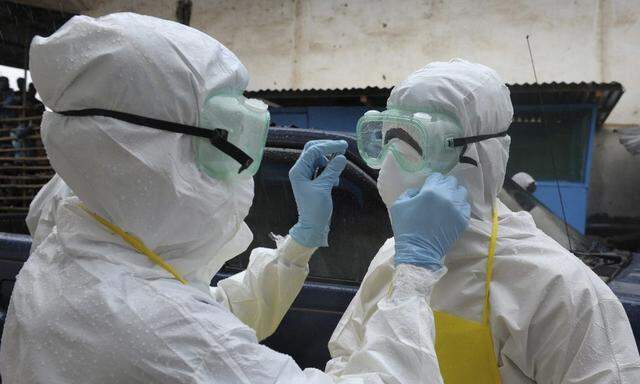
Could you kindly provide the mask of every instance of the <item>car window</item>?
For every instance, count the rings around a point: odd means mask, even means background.
[[[373,179],[349,161],[339,184],[332,192],[334,208],[329,239],[329,247],[317,249],[310,262],[310,280],[357,284],[362,280],[370,262],[386,239],[392,236],[386,208],[380,199]],[[225,268],[231,273],[246,267],[251,249],[258,247],[276,247],[268,234],[286,235],[288,231],[297,221],[297,214],[295,202],[288,177],[289,170],[302,151],[297,150],[274,148],[267,148],[259,171],[254,178],[255,182],[255,195],[253,204],[246,221],[254,235],[254,239],[248,251],[228,262]]]

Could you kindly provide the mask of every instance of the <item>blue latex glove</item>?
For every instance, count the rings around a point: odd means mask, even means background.
[[[346,165],[347,160],[344,155],[348,145],[345,140],[316,140],[307,142],[300,157],[289,172],[289,176],[297,206],[298,214],[298,222],[289,231],[290,236],[301,245],[311,248],[319,247],[328,245],[329,226],[333,208],[331,189],[339,183],[339,178]],[[319,167],[325,167],[321,174],[312,180],[315,172]],[[329,162],[327,155],[339,154]]]
[[[442,267],[442,260],[445,255],[467,227],[470,216],[470,206],[467,200],[467,192],[465,188],[457,185],[457,180],[452,176],[444,176],[438,172],[429,175],[425,183],[421,189],[410,189],[398,198],[390,209],[391,222],[395,240],[395,264],[410,264],[436,271]]]

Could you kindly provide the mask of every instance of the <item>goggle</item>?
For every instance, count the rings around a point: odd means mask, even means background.
[[[254,175],[259,168],[266,143],[269,124],[269,114],[266,104],[256,99],[247,99],[242,96],[213,95],[206,100],[200,114],[201,127],[182,124],[116,111],[95,108],[87,109],[56,112],[66,116],[100,116],[112,118],[133,124],[160,130],[193,136],[196,163],[203,172],[216,179],[226,179],[239,176],[250,177]]]
[[[358,121],[356,130],[359,153],[366,163],[374,169],[379,169],[388,153],[392,153],[399,166],[407,172],[415,172],[426,169],[436,172],[447,173],[460,161],[477,165],[476,161],[463,155],[469,144],[497,137],[506,136],[507,131],[494,134],[462,137],[464,130],[456,118],[448,114],[439,112],[426,113],[420,112],[410,112],[397,109],[389,109],[382,112],[376,111],[368,111]]]

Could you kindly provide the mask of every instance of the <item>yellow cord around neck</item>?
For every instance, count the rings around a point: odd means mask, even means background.
[[[489,325],[490,301],[490,286],[492,279],[494,264],[496,246],[498,231],[498,216],[497,203],[494,202],[492,210],[492,227],[490,240],[488,249],[488,253],[485,286],[485,300],[483,308],[483,317],[482,324]]]
[[[133,235],[124,231],[124,230],[97,214],[91,211],[81,203],[80,207],[88,214],[107,229],[111,231],[123,239],[128,244],[136,250],[149,258],[153,262],[167,271],[175,278],[183,284],[187,285],[187,281],[177,272],[173,266],[165,261],[157,254],[146,246],[140,239]]]

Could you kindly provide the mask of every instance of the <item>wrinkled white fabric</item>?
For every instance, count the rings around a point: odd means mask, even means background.
[[[609,288],[582,262],[537,228],[527,212],[512,212],[496,199],[498,205],[499,225],[490,298],[490,321],[502,382],[506,384],[547,384],[572,383],[591,384],[640,382],[640,358],[626,314],[621,304]],[[444,258],[448,271],[434,286],[431,301],[432,308],[474,321],[481,322],[483,304],[487,254],[491,231],[491,220],[487,214],[502,185],[508,156],[509,138],[496,138],[472,145],[467,154],[479,161],[479,168],[460,164],[453,171],[459,182],[469,190],[472,207],[472,218],[468,229]],[[419,108],[421,103],[436,100],[445,108],[450,108],[464,123],[468,136],[503,131],[511,120],[511,109],[508,92],[495,72],[483,66],[458,60],[448,63],[433,63],[413,74],[392,92],[389,102],[402,109]],[[389,239],[374,258],[359,290],[340,321],[329,343],[332,359],[327,365],[327,373],[339,375],[345,370],[345,359],[365,343],[362,337],[368,319],[375,315],[380,298],[393,287],[394,253],[394,239]]]
[[[63,180],[56,173],[40,190],[31,202],[29,211],[26,219],[26,223],[32,238],[31,252],[33,252],[40,244],[51,232],[55,226],[55,214],[60,202],[66,197],[72,196],[73,193]]]
[[[209,281],[225,261],[245,250],[251,241],[251,233],[243,222],[253,199],[252,179],[223,182],[202,174],[195,165],[191,138],[102,117],[66,117],[47,111],[42,122],[43,138],[51,163],[59,175],[44,188],[32,206],[28,225],[37,239],[32,253],[18,276],[12,296],[0,351],[0,373],[5,383],[254,383],[407,383],[438,372],[433,353],[433,320],[426,297],[435,278],[393,300],[389,297],[381,301],[364,335],[367,344],[353,353],[341,378],[313,369],[301,370],[292,359],[257,343],[274,331],[299,291],[308,272],[308,261],[313,249],[303,247],[287,237],[273,249],[258,248],[252,252],[248,269],[209,288]],[[208,36],[184,25],[133,14],[114,14],[98,19],[77,15],[50,37],[34,39],[30,52],[32,76],[45,104],[54,111],[90,108],[112,109],[192,125],[198,124],[200,106],[209,93],[242,93],[247,83],[247,71],[231,52]],[[98,223],[80,207],[81,203],[137,237],[177,269],[190,282],[186,287]]]

